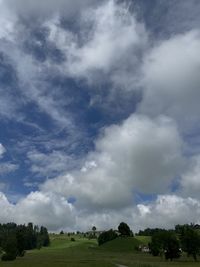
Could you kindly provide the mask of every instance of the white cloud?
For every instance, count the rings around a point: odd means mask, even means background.
[[[15,204],[10,203],[4,194],[0,192],[0,198],[1,218],[1,222],[8,222],[13,221],[17,223],[26,223],[31,222],[48,227],[49,230],[57,230],[63,227],[67,228],[66,229],[75,223],[75,218],[73,212],[73,207],[63,198],[50,193],[34,192],[24,198],[18,201],[18,203],[14,205]]]
[[[16,164],[14,164],[10,162],[2,162],[4,163],[0,163],[0,175],[3,175],[8,173],[13,172],[17,170],[19,166]]]
[[[51,230],[55,230],[63,227],[72,226],[75,221],[73,214],[73,210],[72,206],[68,203],[66,199],[63,198],[50,193],[46,194],[41,192],[32,192],[25,198],[18,202],[16,206],[16,210],[18,211],[18,215],[17,220],[20,222],[25,222],[32,221],[33,223],[47,226]]]
[[[145,47],[147,40],[147,34],[142,24],[138,23],[134,15],[128,11],[128,7],[124,4],[120,4],[113,0],[109,0],[104,3],[94,7],[85,9],[81,12],[80,32],[79,34],[67,31],[60,27],[58,18],[46,23],[50,30],[50,40],[56,44],[66,55],[67,61],[61,68],[69,75],[80,78],[84,77],[91,81],[97,81],[99,75],[109,75],[106,77],[118,85],[125,87],[125,84],[131,84],[136,78],[132,71],[130,73],[129,69],[138,66],[139,60],[137,56],[139,51],[141,51]],[[118,78],[120,76],[123,81]]]
[[[174,228],[175,224],[192,223],[200,223],[199,217],[200,213],[200,201],[193,198],[185,198],[179,197],[175,195],[159,195],[156,200],[151,202],[147,204],[142,203],[137,205],[133,205],[130,207],[126,207],[122,209],[114,210],[105,209],[100,211],[96,211],[88,213],[81,212],[77,213],[77,224],[75,225],[75,229],[82,229],[87,231],[89,229],[94,225],[100,230],[108,229],[113,228],[117,229],[120,222],[125,221],[131,228],[135,232],[149,227],[153,228],[157,227],[164,228]]]
[[[161,193],[167,191],[172,181],[180,171],[183,161],[181,154],[181,140],[173,121],[165,117],[161,117],[153,121],[146,117],[133,115],[125,121],[120,126],[116,125],[111,126],[105,129],[103,135],[96,141],[96,150],[88,155],[86,164],[81,171],[72,172],[72,175],[66,175],[48,181],[41,186],[42,190],[52,191],[67,197],[73,196],[77,199],[76,206],[87,208],[117,208],[132,204],[133,192],[152,193]]]
[[[13,206],[8,200],[4,194],[0,192],[0,201],[1,217],[1,223],[7,223],[9,221],[13,221],[13,218],[11,214],[12,212]]]
[[[45,75],[57,72],[74,78],[85,78],[92,82],[107,81],[112,83],[111,92],[115,87],[133,90],[142,84],[144,94],[138,112],[120,124],[112,125],[103,130],[95,145],[95,149],[85,157],[85,164],[79,170],[75,167],[71,174],[66,174],[47,181],[40,186],[41,191],[32,193],[18,201],[16,205],[10,204],[5,195],[0,194],[1,221],[5,222],[14,220],[19,223],[30,222],[46,225],[50,230],[74,227],[87,230],[89,224],[96,225],[99,229],[115,227],[123,220],[127,221],[132,228],[153,226],[172,227],[175,223],[197,221],[200,211],[199,201],[188,196],[198,198],[200,161],[199,156],[193,158],[188,170],[183,172],[183,163],[187,162],[182,158],[182,141],[179,132],[184,131],[183,125],[194,125],[194,121],[198,121],[200,93],[199,87],[200,51],[200,35],[198,31],[193,31],[176,36],[156,44],[146,52],[141,76],[141,62],[148,40],[148,35],[143,25],[137,22],[135,15],[128,10],[126,5],[113,0],[104,1],[95,5],[96,1],[64,1],[0,0],[0,31],[1,51],[9,56],[11,63],[17,72],[23,103],[35,102],[39,110],[47,114],[60,125],[69,128],[75,135],[76,131],[72,116],[65,110],[71,99],[62,99],[56,95],[56,88],[50,88]],[[66,57],[65,63],[58,64],[47,59],[44,63],[38,62],[30,54],[23,52],[24,25],[16,23],[19,18],[33,18],[34,16],[42,20],[40,25],[49,28],[49,42],[62,51]],[[64,173],[72,165],[72,158],[57,150],[47,154],[34,150],[27,154],[32,172],[44,176],[56,176],[58,172]],[[182,174],[180,194],[186,198],[170,195],[160,195],[155,202],[133,206],[135,192],[146,194],[165,194],[170,192],[170,187],[173,179]],[[17,116],[20,104],[6,94],[1,97],[0,113],[4,116],[24,120],[24,116]],[[76,14],[78,20],[79,30],[67,29],[61,23],[62,18],[68,19]],[[0,163],[0,175],[16,170],[18,166],[9,162]],[[75,197],[75,205],[70,205],[65,199]],[[5,149],[0,143],[0,158],[4,157]],[[38,185],[33,181],[26,180],[26,186]],[[4,184],[0,182],[0,188],[4,190]]]
[[[1,159],[6,151],[5,147],[0,143],[0,157]]]
[[[27,157],[30,162],[31,166],[31,171],[43,177],[49,177],[55,176],[64,172],[65,172],[73,167],[75,167],[75,159],[72,159],[74,158],[69,156],[64,152],[60,151],[56,151],[56,150],[48,154],[46,153],[42,153],[36,150],[32,151],[27,152]],[[76,161],[77,166],[78,165],[78,161]]]
[[[4,39],[9,40],[13,40],[14,35],[13,37],[15,26],[15,24],[17,20],[16,16],[10,10],[7,6],[5,0],[0,0],[0,26],[1,24],[0,33],[0,40]]]
[[[187,33],[173,36],[173,37],[158,44],[148,53],[144,61],[143,72],[144,75],[143,84],[145,88],[143,100],[139,109],[143,113],[155,116],[159,114],[164,114],[174,117],[182,125],[194,126],[194,122],[199,120],[198,116],[199,110],[200,90],[199,86],[200,82],[199,76],[200,60],[199,54],[200,44],[200,35],[198,31],[192,31]]]
[[[114,210],[105,209],[100,211],[90,212],[81,211],[76,209],[63,198],[51,193],[35,192],[22,199],[16,204],[10,203],[4,194],[0,192],[1,222],[13,221],[17,223],[27,223],[31,221],[35,224],[47,226],[49,230],[54,231],[61,229],[72,230],[89,230],[94,224],[100,230],[108,229],[117,227],[121,221],[127,222],[134,231],[148,227],[161,227],[172,228],[179,223],[189,223],[191,222],[200,223],[199,219],[200,211],[200,203],[198,200],[191,198],[183,198],[173,195],[160,195],[155,201],[148,204],[138,204],[137,206],[127,207],[122,209]]]
[[[196,155],[190,159],[190,164],[188,169],[184,173],[182,176],[181,183],[181,191],[180,191],[184,196],[188,196],[197,198],[198,199],[200,198],[199,194],[200,188],[200,155]]]
[[[200,203],[198,200],[191,198],[185,198],[179,197],[175,195],[161,195],[157,197],[156,201],[148,204],[139,204],[137,207],[138,210],[133,218],[137,227],[137,229],[147,228],[148,227],[152,227],[173,228],[176,224],[191,223],[191,222],[198,223],[200,222],[199,218],[200,212]]]
[[[77,0],[72,1],[68,0],[56,0],[58,1],[50,0],[45,0],[41,1],[37,0],[34,1],[30,0],[1,0],[7,3],[6,4],[6,5],[19,16],[26,19],[30,19],[30,17],[36,19],[44,20],[50,17],[56,13],[59,13],[66,17],[71,17],[75,14],[79,12],[79,10],[85,7],[86,6],[94,4],[97,1],[93,0],[83,0],[85,1]]]

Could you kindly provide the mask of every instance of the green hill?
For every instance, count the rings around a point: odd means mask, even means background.
[[[149,236],[135,236],[136,239],[141,242],[145,245],[148,245],[151,241],[151,237]]]
[[[142,245],[142,242],[133,237],[119,237],[111,241],[105,243],[99,247],[99,249],[108,251],[123,252],[128,252],[135,251],[137,246],[138,247],[141,243]]]

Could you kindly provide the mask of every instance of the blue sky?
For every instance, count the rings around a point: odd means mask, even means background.
[[[74,1],[62,0],[29,1],[21,0],[0,0],[0,193],[0,206],[4,211],[0,216],[0,222],[14,221],[20,223],[32,221],[37,224],[43,224],[53,231],[62,230],[87,230],[95,225],[100,229],[114,227],[123,220],[130,224],[134,231],[147,227],[173,227],[176,223],[199,222],[200,204],[199,193],[200,183],[199,106],[200,92],[199,88],[200,46],[199,18],[200,4],[196,1],[179,0],[159,1],[137,0],[133,1],[97,0]]]

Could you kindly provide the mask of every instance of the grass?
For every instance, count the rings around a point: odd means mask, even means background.
[[[145,245],[149,245],[147,244],[151,242],[151,237],[149,236],[135,236],[136,239]]]
[[[70,241],[71,237],[64,235],[51,235],[51,247],[30,251],[23,258],[19,258],[13,262],[0,262],[0,266],[5,267],[71,267],[113,267],[119,264],[131,267],[194,267],[200,267],[200,263],[193,262],[192,258],[183,257],[180,259],[173,262],[167,262],[163,259],[159,257],[153,257],[149,254],[141,253],[134,251],[134,246],[142,242],[146,242],[147,239],[126,238],[120,238],[112,241],[100,247],[97,246],[96,240],[90,240],[75,236],[75,242]]]
[[[106,243],[101,246],[100,247],[99,249],[107,251],[120,252],[126,252],[126,253],[130,252],[134,252],[139,245],[143,243],[142,242],[134,238],[130,237],[124,238],[126,237],[118,237],[118,238]]]

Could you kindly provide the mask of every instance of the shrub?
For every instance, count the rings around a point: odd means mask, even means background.
[[[100,234],[98,238],[98,244],[101,245],[116,238],[117,238],[118,234],[117,236],[116,232],[111,229],[108,231],[106,231]]]
[[[14,254],[10,254],[4,253],[6,254],[3,254],[1,258],[3,262],[4,261],[12,261],[16,259],[16,255]]]

